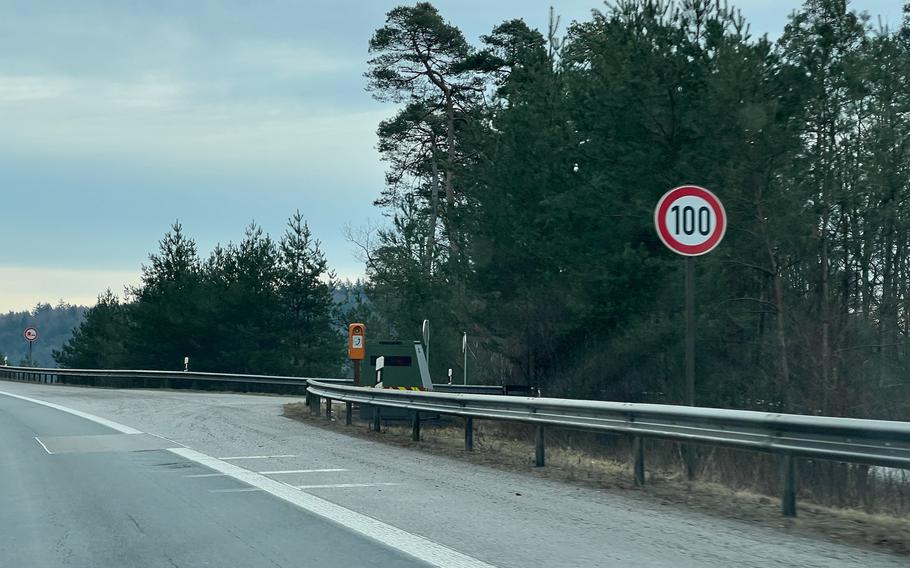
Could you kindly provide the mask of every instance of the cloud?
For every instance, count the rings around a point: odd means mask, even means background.
[[[233,68],[235,73],[253,72],[264,77],[283,79],[312,77],[323,74],[342,73],[353,73],[359,76],[364,63],[360,58],[342,57],[330,51],[317,49],[285,40],[265,40],[261,38],[245,38],[231,44],[228,50],[217,60],[219,67]]]
[[[109,288],[121,297],[124,286],[138,283],[139,273],[135,271],[80,269],[65,269],[37,267],[0,266],[0,313],[30,309],[42,302],[55,304],[61,298],[72,304],[85,305],[92,305],[96,303],[98,294]]]
[[[73,89],[70,81],[62,77],[25,76],[9,75],[0,77],[0,104],[8,104],[60,99]]]

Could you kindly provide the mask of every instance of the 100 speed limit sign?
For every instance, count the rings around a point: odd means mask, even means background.
[[[678,254],[686,256],[698,256],[708,253],[718,245],[724,236],[727,224],[725,210],[718,198],[708,190],[698,186],[681,186],[667,192],[659,201],[655,210],[655,224],[659,237],[666,246]]]

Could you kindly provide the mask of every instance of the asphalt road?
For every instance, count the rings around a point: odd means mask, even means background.
[[[280,417],[282,403],[298,398],[168,391],[110,390],[0,382],[0,391],[39,399],[116,422],[114,429],[50,408],[0,394],[0,566],[368,566],[629,567],[743,567],[790,566],[834,568],[907,566],[907,559],[793,535],[788,532],[710,516],[675,506],[661,506],[630,493],[594,490],[487,468],[452,459],[350,437]]]
[[[401,552],[357,534],[264,492],[248,491],[250,486],[228,476],[212,476],[212,470],[163,449],[145,449],[152,447],[178,447],[172,442],[140,434],[121,434],[109,428],[61,411],[9,397],[0,397],[0,565],[12,567],[192,567],[211,566],[265,567],[288,566],[426,566]]]

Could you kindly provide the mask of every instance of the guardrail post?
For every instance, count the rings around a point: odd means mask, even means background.
[[[685,467],[687,479],[692,482],[695,478],[696,460],[696,447],[691,443],[686,443],[683,447]]]
[[[420,424],[421,420],[419,411],[415,411],[412,418],[412,441],[420,441]]]
[[[796,493],[797,487],[796,464],[796,459],[791,453],[784,456],[782,467],[783,486],[782,501],[782,514],[786,517],[797,517],[796,506]]]
[[[328,398],[326,398],[326,404],[325,417],[330,420],[331,420],[332,416],[332,400]]]
[[[374,411],[373,432],[381,432],[381,406],[374,406]]]
[[[319,415],[320,411],[320,403],[321,405],[320,397],[314,394],[311,398],[311,414]]]
[[[351,425],[352,423],[352,406],[353,406],[351,402],[346,402],[345,404],[346,408],[345,417],[345,424],[347,425]]]
[[[643,486],[645,483],[644,443],[644,439],[640,436],[634,436],[632,440],[633,466],[634,481],[636,486]]]
[[[473,451],[473,417],[465,417],[465,426],[464,439],[465,451]]]
[[[545,445],[544,441],[545,435],[544,425],[538,425],[536,429],[535,444],[535,467],[543,467],[545,464]]]

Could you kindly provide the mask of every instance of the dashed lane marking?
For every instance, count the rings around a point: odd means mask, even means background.
[[[338,468],[328,468],[324,469],[309,469],[287,470],[265,471],[257,472],[263,475],[295,474],[310,473],[344,472],[349,471],[348,469]]]
[[[47,454],[52,455],[53,455],[53,453],[49,451],[47,447],[45,445],[38,437],[34,437],[34,438],[41,446]]]
[[[222,460],[239,460],[262,459],[287,458],[297,457],[296,455],[284,454],[282,455],[272,455],[250,456],[236,456],[216,458]]]
[[[184,475],[183,478],[200,478],[219,477],[223,477],[227,475],[223,473],[208,473],[206,474],[198,474]]]
[[[399,483],[345,483],[343,484],[328,484],[306,485],[296,485],[295,488],[301,490],[331,488],[356,488],[369,487],[392,486],[402,485]]]

